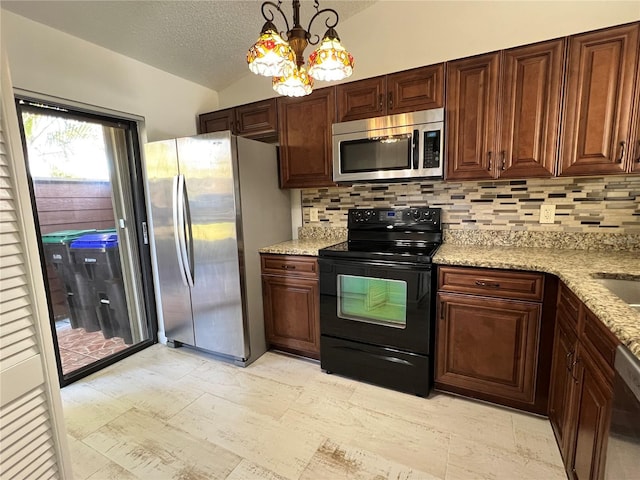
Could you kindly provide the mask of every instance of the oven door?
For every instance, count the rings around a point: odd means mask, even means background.
[[[401,350],[413,353],[428,355],[431,349],[433,303],[431,265],[419,265],[375,262],[363,260],[344,260],[320,258],[320,327],[322,335]]]

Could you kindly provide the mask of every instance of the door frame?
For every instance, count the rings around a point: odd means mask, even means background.
[[[146,140],[144,118],[142,117],[31,92],[14,89],[15,104],[23,152],[33,218],[35,224],[42,276],[41,281],[46,286],[46,265],[34,192],[33,179],[28,167],[26,139],[21,114],[23,110],[37,108],[42,106],[51,107],[57,116],[91,121],[114,126],[124,127],[126,131],[126,145],[130,162],[130,185],[132,205],[135,226],[130,233],[134,236],[137,244],[141,277],[142,300],[147,316],[147,326],[148,339],[127,348],[107,358],[98,360],[67,375],[63,374],[58,342],[55,332],[55,320],[49,288],[45,288],[50,323],[60,386],[63,387],[117,362],[158,342],[158,322],[151,257],[151,244],[143,168],[142,146]],[[146,235],[142,226],[146,225]]]

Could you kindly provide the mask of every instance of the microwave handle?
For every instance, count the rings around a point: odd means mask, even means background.
[[[413,169],[416,170],[419,168],[420,163],[419,159],[420,149],[419,145],[420,135],[420,131],[414,128],[413,132],[412,147],[412,151]]]

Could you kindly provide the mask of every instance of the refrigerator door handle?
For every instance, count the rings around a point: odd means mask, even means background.
[[[194,263],[192,225],[188,192],[186,180],[182,174],[183,180],[183,193],[182,198],[183,203],[182,207],[186,220],[184,223],[184,255],[185,271],[187,275],[187,280],[190,286],[193,287],[195,282],[195,265]]]
[[[181,215],[179,187],[181,175],[175,175],[173,180],[172,197],[172,203],[175,250],[181,276],[184,285],[188,285],[187,278],[185,271],[181,247],[180,231],[181,231],[183,227],[180,220],[182,215]]]
[[[191,246],[192,241],[190,223],[187,225],[185,222],[185,217],[190,221],[190,212],[188,206],[188,200],[186,196],[185,179],[184,175],[180,174],[178,180],[177,198],[178,202],[177,208],[178,214],[178,224],[179,228],[177,230],[179,238],[180,255],[180,262],[182,266],[183,281],[190,287],[194,287],[193,270],[193,263],[189,256],[188,248]]]

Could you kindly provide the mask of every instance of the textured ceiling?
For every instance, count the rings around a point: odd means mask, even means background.
[[[17,1],[1,0],[2,8],[114,51],[215,90],[221,90],[248,73],[245,59],[246,51],[256,40],[264,21],[260,12],[261,1],[182,1],[104,1],[100,0],[70,1]],[[320,8],[333,8],[338,11],[341,21],[372,5],[375,1],[334,0],[320,2]],[[314,12],[313,1],[303,0],[300,15],[301,24],[305,29]],[[310,33],[321,35],[324,33],[323,18],[317,18]],[[282,7],[291,25],[292,19],[291,2],[284,0]],[[276,17],[275,23],[279,29],[285,30],[283,18]],[[342,32],[339,24],[336,29],[346,41],[347,35]]]

